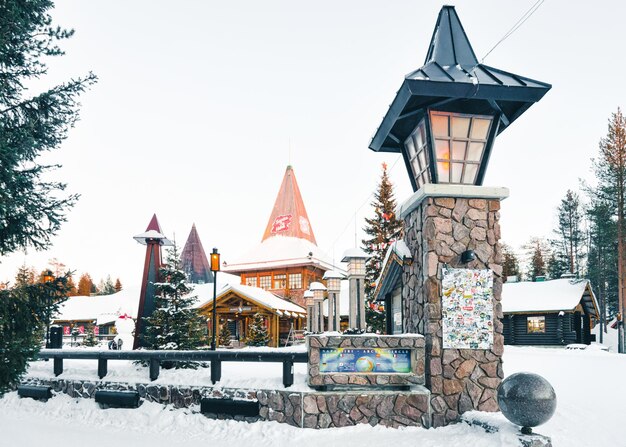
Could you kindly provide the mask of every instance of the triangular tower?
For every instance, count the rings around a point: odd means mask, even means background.
[[[188,281],[195,284],[209,283],[213,282],[213,276],[204,250],[194,223],[193,225],[181,255],[182,270],[187,274]]]
[[[171,246],[172,244],[163,234],[157,219],[156,214],[154,214],[145,232],[133,237],[139,244],[146,245],[146,251],[137,318],[133,349],[138,349],[141,345],[141,335],[144,329],[143,324],[143,318],[151,315],[155,308],[155,290],[154,283],[158,281],[159,271],[162,265],[162,259],[161,246]]]
[[[260,244],[255,247],[242,257],[226,264],[223,271],[240,276],[242,285],[259,287],[303,305],[303,293],[311,282],[321,281],[325,271],[333,269],[332,261],[318,247],[296,179],[292,166],[287,166],[276,200]]]
[[[285,236],[294,237],[308,240],[317,246],[315,238],[298,185],[293,168],[288,165],[271,214],[263,236],[262,241],[274,236]]]

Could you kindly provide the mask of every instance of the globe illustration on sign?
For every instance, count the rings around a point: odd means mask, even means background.
[[[369,357],[365,356],[358,358],[356,362],[356,370],[359,372],[369,372],[373,371],[374,367],[374,362]]]

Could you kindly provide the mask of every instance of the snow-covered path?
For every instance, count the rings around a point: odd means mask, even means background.
[[[69,445],[76,441],[88,442],[91,447],[110,447],[114,445],[131,445],[135,447],[198,446],[295,446],[299,447],[312,446],[390,446],[394,447],[409,446],[484,447],[517,445],[511,426],[501,422],[505,428],[499,434],[487,435],[480,429],[461,424],[434,430],[410,428],[396,430],[364,425],[349,428],[320,430],[305,430],[271,422],[249,424],[230,421],[215,421],[188,410],[174,410],[148,402],[134,410],[114,409],[102,410],[91,400],[76,400],[60,394],[45,404],[27,399],[19,399],[14,392],[0,400],[0,447],[40,447],[53,441]],[[626,420],[626,392],[620,383],[626,375],[626,356],[595,351],[566,351],[561,349],[505,347],[505,372],[531,371],[541,374],[554,385],[558,398],[557,412],[552,420],[537,430],[552,437],[555,446],[569,446],[608,445],[618,447],[626,447],[626,437],[622,436],[623,425]],[[73,376],[81,375],[78,367],[71,372]],[[85,374],[93,375],[93,364]]]

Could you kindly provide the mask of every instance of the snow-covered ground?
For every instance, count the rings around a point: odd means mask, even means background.
[[[282,424],[267,422],[253,424],[211,420],[189,410],[177,410],[146,402],[137,410],[116,409],[100,410],[93,400],[76,400],[60,394],[47,403],[17,398],[16,393],[8,393],[0,402],[0,446],[39,447],[54,439],[71,445],[73,441],[87,442],[92,447],[123,445],[162,447],[173,445],[198,446],[308,446],[328,445],[353,446],[474,446],[517,446],[513,428],[499,415],[481,415],[503,427],[498,434],[487,434],[481,429],[461,424],[433,430],[409,428],[395,430],[365,425],[339,429],[317,430],[299,429]],[[594,350],[574,351],[550,348],[506,347],[504,356],[506,374],[522,371],[537,372],[553,384],[558,397],[557,411],[553,419],[536,431],[552,437],[555,446],[577,446],[604,445],[626,447],[622,424],[626,415],[626,388],[621,385],[626,373],[626,356]],[[252,387],[281,386],[281,365],[254,363],[223,363],[223,386]],[[158,382],[170,382],[209,385],[208,370],[183,372],[163,371]],[[110,362],[110,380],[145,381],[147,374],[126,362]],[[62,377],[96,379],[95,361],[66,361],[67,369]],[[39,377],[51,375],[52,363],[36,362],[28,375]],[[295,389],[304,387],[305,365],[296,365]]]

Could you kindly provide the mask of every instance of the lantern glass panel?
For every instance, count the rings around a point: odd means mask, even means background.
[[[451,182],[454,183],[461,183],[462,172],[463,168],[463,164],[461,163],[452,163],[451,178]]]
[[[453,141],[452,144],[452,155],[451,159],[455,160],[459,160],[461,161],[465,160],[465,155],[467,143],[464,141]]]
[[[488,133],[489,127],[491,123],[491,119],[474,118],[473,120],[471,132],[471,139],[476,140],[486,140]]]
[[[484,143],[476,142],[471,142],[469,145],[469,151],[468,149],[467,159],[468,161],[472,161],[479,162],[481,159],[484,148]]]
[[[476,174],[478,169],[478,165],[476,164],[468,164],[465,166],[465,170],[463,179],[463,183],[468,184],[472,184],[475,182]]]
[[[449,137],[448,126],[448,115],[440,114],[433,114],[431,117],[431,122],[433,133],[435,137]]]
[[[450,181],[449,173],[450,167],[450,163],[448,162],[438,162],[437,164],[437,168],[438,178],[440,182],[445,183],[449,183]]]
[[[452,138],[467,138],[469,133],[470,121],[470,117],[456,116],[452,116]]]
[[[475,184],[479,167],[482,160],[493,118],[489,116],[483,116],[451,113],[447,112],[430,111],[430,121],[435,143],[436,170],[438,183]]]
[[[405,141],[406,152],[409,160],[409,166],[417,188],[418,189],[425,183],[429,182],[428,167],[428,152],[426,134],[426,120],[422,119],[414,131]]]

